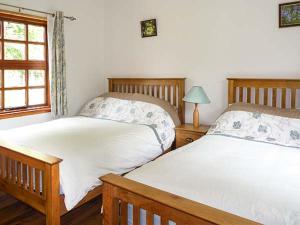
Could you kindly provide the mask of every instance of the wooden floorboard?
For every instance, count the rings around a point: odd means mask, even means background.
[[[45,225],[45,217],[41,214],[33,209],[11,197],[0,192],[0,225]],[[102,220],[100,212],[100,197],[70,212],[61,218],[62,225],[102,225]]]

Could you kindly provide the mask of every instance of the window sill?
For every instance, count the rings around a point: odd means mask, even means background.
[[[33,115],[47,113],[51,112],[51,110],[50,106],[45,106],[41,107],[36,107],[32,108],[20,109],[5,111],[0,111],[0,120],[5,119],[20,117]]]

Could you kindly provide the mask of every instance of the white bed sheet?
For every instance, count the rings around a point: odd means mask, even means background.
[[[86,194],[96,186],[101,184],[98,178],[108,173],[122,174],[144,164],[153,159],[162,153],[162,149],[154,132],[150,127],[143,125],[122,123],[113,121],[83,117],[72,117],[52,121],[44,123],[0,132],[0,145],[15,149],[22,147],[41,152],[61,158],[63,161],[60,165],[60,177],[61,191],[65,196],[65,203],[68,210],[72,209]]]
[[[157,159],[126,175],[126,177],[134,180],[178,195],[205,204],[264,224],[277,225],[293,225],[300,224],[300,149],[290,148],[271,144],[249,141],[235,138],[220,136],[208,135],[191,144]],[[144,220],[141,224],[145,224]]]

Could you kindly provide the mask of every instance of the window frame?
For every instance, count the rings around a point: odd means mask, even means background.
[[[1,27],[0,32],[2,32],[0,39],[1,48],[0,71],[1,81],[4,81],[4,70],[25,70],[25,87],[20,87],[4,88],[4,82],[1,82],[0,87],[0,93],[2,93],[0,101],[1,101],[0,110],[0,119],[12,118],[17,117],[42,113],[47,113],[51,111],[50,96],[49,66],[48,59],[49,59],[48,52],[47,19],[43,17],[32,16],[27,14],[17,13],[1,10],[0,11],[0,25]],[[16,40],[12,40],[4,39],[4,21],[7,21],[25,24],[25,33],[26,37],[24,41]],[[26,106],[22,107],[7,109],[4,108],[5,90],[25,90],[25,102]],[[16,43],[20,43],[25,44],[25,60],[4,60],[4,42]],[[44,42],[34,42],[28,40],[28,26],[30,25],[43,26],[45,29],[44,39],[45,38]],[[29,89],[38,89],[43,87],[45,90],[45,104],[29,106]],[[45,70],[45,81],[44,85],[38,86],[29,86],[28,78],[29,76],[29,70]],[[43,45],[45,49],[44,52],[44,60],[29,60],[29,53],[28,49],[30,44]]]

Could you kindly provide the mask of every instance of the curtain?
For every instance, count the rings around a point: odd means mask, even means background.
[[[66,69],[65,50],[64,27],[64,17],[63,12],[56,12],[54,22],[50,18],[48,28],[50,32],[49,36],[53,39],[48,42],[52,44],[50,51],[51,53],[49,58],[50,64],[49,66],[51,74],[51,107],[52,117],[56,119],[62,117],[67,116],[68,112],[67,98],[66,75]],[[53,23],[53,30],[52,28],[52,21]]]

